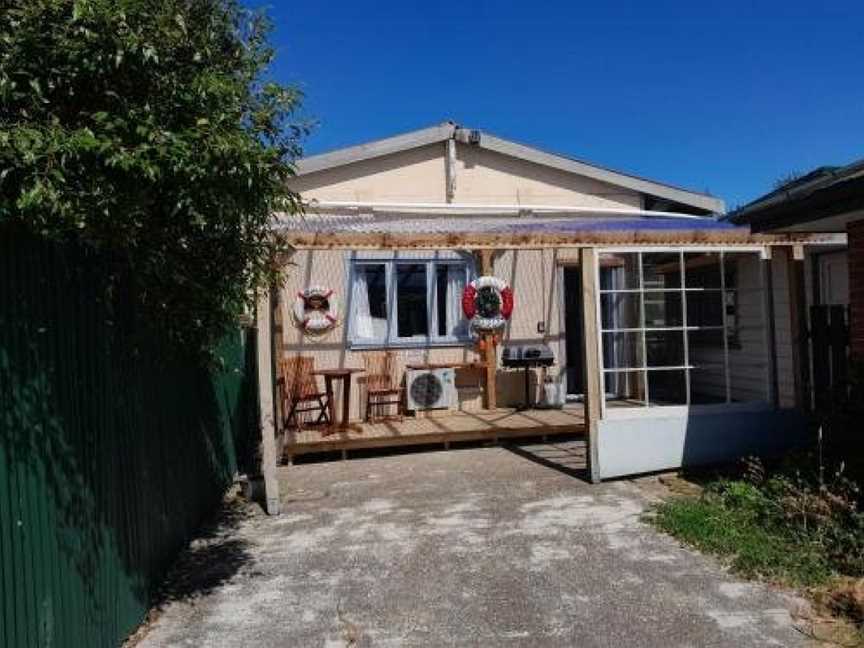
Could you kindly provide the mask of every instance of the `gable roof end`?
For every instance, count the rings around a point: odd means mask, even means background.
[[[725,208],[724,201],[715,197],[624,173],[494,136],[484,132],[463,128],[452,122],[444,122],[437,125],[387,138],[303,158],[296,162],[296,175],[305,175],[452,139],[462,142],[469,141],[474,145],[493,152],[582,176],[697,209],[713,213],[722,213]]]
[[[390,154],[448,140],[454,136],[456,126],[449,121],[438,125],[394,136],[303,158],[296,162],[296,175],[304,175]]]

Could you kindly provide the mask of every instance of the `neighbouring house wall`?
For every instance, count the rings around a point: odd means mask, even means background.
[[[864,358],[864,220],[849,224],[847,231],[848,235],[850,292],[850,306],[851,318],[850,335],[851,353],[858,359]]]
[[[847,249],[841,246],[807,246],[805,250],[805,274],[806,318],[808,329],[812,331],[811,308],[818,304],[842,304],[849,305],[848,264],[849,255]],[[832,267],[828,272],[843,272],[845,283],[839,285],[830,285],[830,294],[823,294],[823,290],[830,282],[830,277],[820,277],[821,273],[826,270],[822,263],[826,257],[833,260],[837,267]],[[809,346],[809,379],[814,398],[813,403],[814,407],[817,388],[814,377],[815,364],[817,361],[813,338],[810,335]]]
[[[457,142],[455,192],[451,202],[481,204],[546,204],[591,207],[617,207],[642,208],[642,199],[639,193],[591,179]],[[405,202],[446,202],[446,184],[445,143],[438,143],[300,176],[291,180],[290,186],[305,199],[349,201]]]

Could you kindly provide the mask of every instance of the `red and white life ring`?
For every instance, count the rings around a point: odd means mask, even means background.
[[[317,286],[313,286],[297,293],[293,308],[293,315],[298,327],[306,333],[322,333],[331,329],[336,325],[338,318],[338,312],[336,300],[332,290]]]
[[[468,283],[463,292],[462,305],[464,314],[471,322],[472,327],[479,330],[496,330],[502,328],[510,318],[513,310],[514,298],[512,290],[505,281],[493,276],[482,276]],[[478,296],[484,289],[492,290],[497,297],[497,307],[494,312],[479,313],[477,300]]]

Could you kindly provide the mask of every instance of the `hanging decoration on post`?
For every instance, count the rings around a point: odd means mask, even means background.
[[[510,318],[513,309],[514,301],[512,290],[505,281],[493,276],[482,276],[469,283],[464,290],[462,298],[462,305],[465,316],[471,321],[471,326],[480,331],[494,331],[503,327]]]
[[[323,333],[333,328],[337,322],[338,313],[336,301],[332,290],[314,286],[297,293],[293,308],[294,319],[298,327],[306,333]]]

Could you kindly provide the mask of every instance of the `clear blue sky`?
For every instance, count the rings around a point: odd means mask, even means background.
[[[601,1],[591,2],[445,2],[400,0],[279,2],[270,6],[278,52],[274,73],[280,80],[298,84],[306,94],[305,113],[319,123],[304,147],[309,154],[411,130],[449,119],[506,137],[618,169],[718,195],[731,207],[769,190],[777,177],[826,164],[839,164],[864,156],[864,1],[710,2]]]

